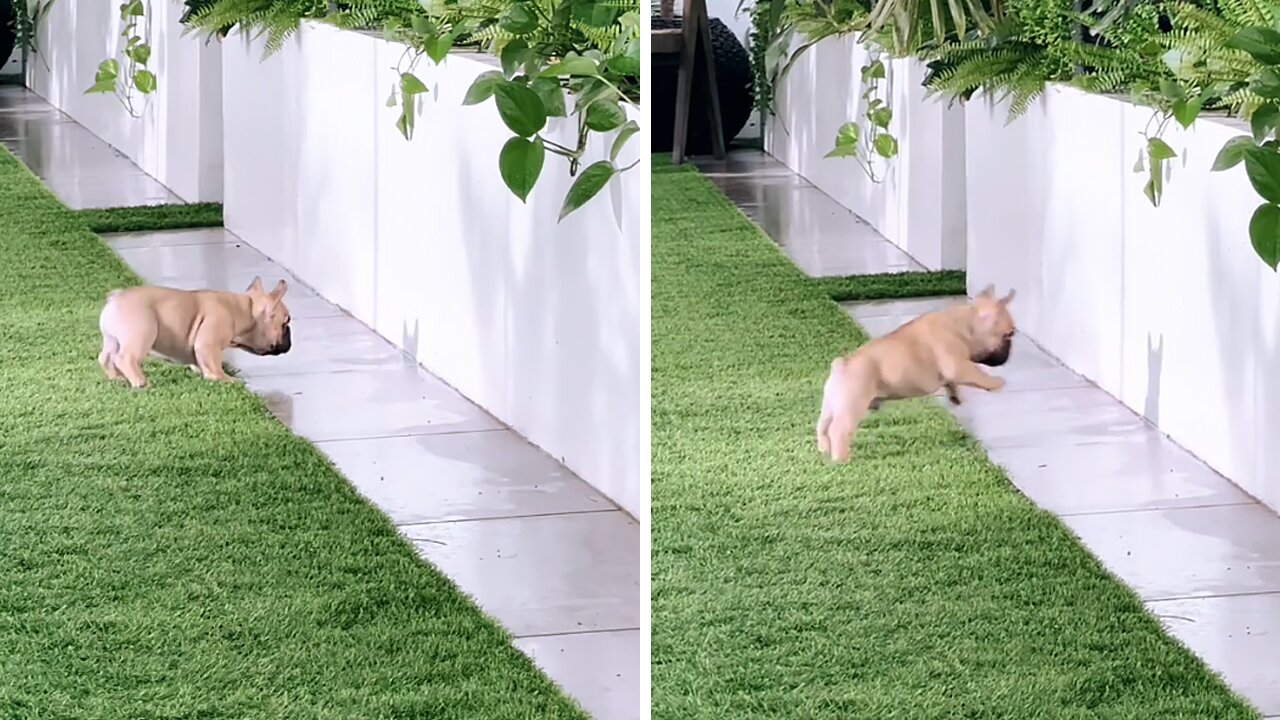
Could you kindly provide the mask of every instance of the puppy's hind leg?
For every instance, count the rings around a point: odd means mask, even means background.
[[[818,449],[821,454],[825,456],[829,455],[831,451],[831,446],[828,432],[832,422],[833,415],[824,404],[816,428],[816,437]]]
[[[847,462],[850,456],[854,437],[861,422],[871,409],[874,398],[857,397],[843,407],[833,416],[828,430],[828,434],[832,460],[839,463]]]
[[[128,380],[132,388],[139,389],[147,387],[147,380],[142,369],[142,358],[138,353],[120,352],[113,356],[113,362]]]
[[[98,357],[98,362],[108,379],[112,381],[116,380],[122,377],[120,370],[116,367],[114,357],[119,351],[120,347],[119,343],[114,337],[104,334],[103,337],[102,349]]]
[[[846,359],[841,356],[832,361],[829,374],[823,386],[822,407],[816,427],[816,440],[819,451],[822,455],[829,456],[832,451],[832,446],[829,432],[835,415],[840,412],[841,408],[845,401],[846,390],[842,375]]]

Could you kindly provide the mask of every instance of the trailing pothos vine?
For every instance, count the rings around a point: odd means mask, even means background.
[[[560,220],[582,206],[619,174],[635,165],[620,166],[617,161],[627,141],[640,130],[624,108],[638,108],[640,93],[639,0],[322,0],[185,0],[188,10],[182,22],[221,38],[237,27],[265,36],[267,55],[276,52],[305,19],[330,23],[345,29],[381,28],[387,38],[407,46],[392,75],[387,106],[400,108],[394,125],[407,141],[413,137],[429,88],[423,80],[423,58],[440,65],[451,51],[461,47],[475,47],[499,58],[502,69],[481,74],[466,93],[465,106],[492,102],[511,134],[498,152],[498,170],[508,189],[524,203],[542,176],[547,154],[563,157],[573,181],[561,208]],[[556,118],[571,118],[577,124],[573,142],[554,142]],[[609,158],[585,165],[593,139],[608,135]]]
[[[886,69],[878,51],[873,48],[871,57],[861,70],[861,79],[863,90],[861,96],[863,111],[860,121],[850,121],[841,126],[837,133],[834,148],[824,156],[828,158],[839,157],[853,157],[871,181],[877,183],[883,179],[875,173],[875,157],[888,161],[898,154],[898,141],[888,131],[892,118],[892,110],[879,95],[879,83],[886,78]]]
[[[387,36],[408,46],[396,69],[397,79],[386,104],[401,107],[396,127],[410,140],[416,124],[419,97],[429,91],[416,72],[423,55],[437,65],[460,40],[492,38],[479,44],[500,59],[501,69],[478,75],[466,94],[463,105],[478,105],[492,100],[504,124],[513,133],[500,150],[498,160],[500,175],[511,192],[525,202],[541,176],[548,153],[564,158],[574,180],[561,206],[561,220],[593,198],[617,175],[636,165],[620,166],[617,161],[627,141],[639,131],[639,124],[627,118],[626,106],[635,108],[638,104],[640,57],[638,4],[634,1],[588,2],[581,0],[523,0],[511,3],[500,14],[472,17],[447,2],[430,15],[387,24]],[[593,135],[612,134],[609,158],[582,167]],[[546,132],[556,118],[572,118],[576,125],[575,142],[568,144],[553,141]]]
[[[777,86],[806,51],[824,38],[853,33],[859,34],[869,56],[860,71],[861,93],[861,112],[859,117],[843,124],[838,130],[831,149],[824,158],[853,158],[873,183],[880,183],[884,176],[876,171],[876,163],[889,161],[898,155],[898,140],[888,131],[894,113],[881,93],[881,85],[887,78],[885,42],[891,42],[892,37],[870,25],[871,17],[861,6],[846,2],[789,2],[785,0],[758,0],[752,8],[753,28],[750,40],[754,63],[756,108],[763,114],[773,114],[773,88]]]
[[[1180,34],[1160,58],[1173,77],[1161,80],[1155,88],[1134,88],[1135,99],[1156,108],[1144,132],[1146,143],[1133,169],[1148,176],[1144,191],[1153,206],[1159,206],[1163,191],[1165,163],[1177,157],[1176,151],[1161,137],[1172,121],[1188,129],[1207,108],[1236,113],[1248,120],[1251,132],[1231,138],[1222,146],[1211,167],[1212,172],[1228,171],[1241,164],[1261,201],[1250,218],[1248,232],[1253,250],[1274,272],[1280,265],[1280,140],[1276,140],[1280,119],[1280,32],[1274,29],[1276,17],[1257,17],[1268,24],[1229,30],[1227,24],[1214,24],[1213,32],[1219,36],[1206,43],[1201,36]]]
[[[150,29],[149,16],[142,0],[126,0],[118,7],[122,28],[119,36],[122,44],[120,55],[122,59],[114,57],[103,60],[98,67],[93,84],[84,93],[113,93],[132,117],[140,117],[143,111],[135,106],[135,92],[145,97],[150,95],[158,88],[155,74],[147,67],[152,55],[152,49],[149,43]]]

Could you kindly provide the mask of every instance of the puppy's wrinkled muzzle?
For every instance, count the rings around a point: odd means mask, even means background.
[[[1012,341],[1012,337],[1006,337],[1000,347],[983,355],[972,358],[973,362],[991,367],[997,367],[1001,366],[1007,362],[1011,352]]]
[[[275,356],[287,353],[291,348],[291,331],[290,327],[286,325],[280,342],[264,354]]]

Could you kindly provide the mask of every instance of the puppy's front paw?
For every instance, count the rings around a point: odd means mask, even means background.
[[[958,393],[958,389],[954,385],[948,384],[946,387],[946,394],[949,401],[952,405],[957,406],[961,405],[962,403]]]
[[[999,391],[1005,387],[1006,382],[1003,378],[997,377],[992,377],[990,385],[988,389],[993,392]]]

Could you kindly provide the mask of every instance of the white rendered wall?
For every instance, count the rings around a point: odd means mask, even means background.
[[[421,107],[414,139],[407,142],[394,127],[398,109],[384,107],[403,48],[373,36],[308,25],[277,55],[260,62],[261,46],[230,37],[223,46],[227,227],[418,359],[420,363],[552,455],[633,514],[639,516],[649,479],[640,475],[648,449],[640,444],[649,419],[640,398],[648,371],[648,238],[643,214],[649,185],[645,162],[558,225],[555,219],[571,180],[561,159],[549,154],[540,180],[525,206],[508,192],[498,173],[496,156],[509,135],[492,102],[466,108],[460,104],[474,77],[494,67],[473,57],[451,55],[440,68],[424,60],[417,72],[432,92]],[[618,161],[624,165],[644,157],[645,135],[634,138]],[[551,121],[563,145],[574,142],[577,126],[562,119]],[[592,160],[607,157],[607,147],[594,147]]]
[[[876,228],[884,236],[930,269],[964,268],[966,234],[964,112],[959,106],[948,108],[945,101],[926,98],[921,85],[926,67],[915,59],[885,60],[887,76],[881,83],[881,94],[894,113],[889,132],[899,140],[900,154],[888,162],[876,159],[881,183],[873,183],[852,158],[823,158],[833,147],[838,127],[863,115],[861,72],[868,54],[852,35],[824,39],[805,52],[775,89],[775,116],[771,117],[765,130],[765,148],[769,153]]]
[[[110,57],[120,57],[121,25],[116,1],[61,0],[54,2],[40,27],[37,53],[29,59],[27,84],[31,89],[138,164],[145,171],[188,202],[221,200],[222,178],[221,52],[216,42],[207,45],[201,35],[183,36],[179,18],[185,9],[181,2],[158,0],[149,4],[152,54],[148,67],[156,74],[158,85],[148,104],[138,95],[134,107],[145,107],[140,118],[131,117],[114,95],[84,95],[84,90],[93,84],[98,64]]]
[[[969,254],[968,281],[971,292],[988,282],[1018,289],[1014,314],[1021,328],[1066,363],[1145,416],[1175,440],[1269,506],[1280,510],[1280,445],[1272,441],[1280,428],[1280,278],[1259,260],[1250,246],[1247,225],[1258,200],[1241,166],[1223,173],[1208,172],[1223,142],[1248,130],[1227,120],[1202,119],[1185,131],[1172,124],[1165,138],[1179,155],[1168,164],[1162,206],[1153,208],[1141,191],[1147,177],[1131,170],[1145,142],[1141,134],[1152,112],[1120,100],[1056,87],[1023,118],[1005,126],[1005,109],[976,100],[967,106]]]
[[[707,0],[708,17],[720,20],[733,31],[734,35],[743,43],[744,47],[748,46],[748,38],[752,25],[750,14],[751,3],[744,4],[741,13],[738,12],[739,0]],[[676,7],[678,15],[682,8],[682,3],[677,0]]]

